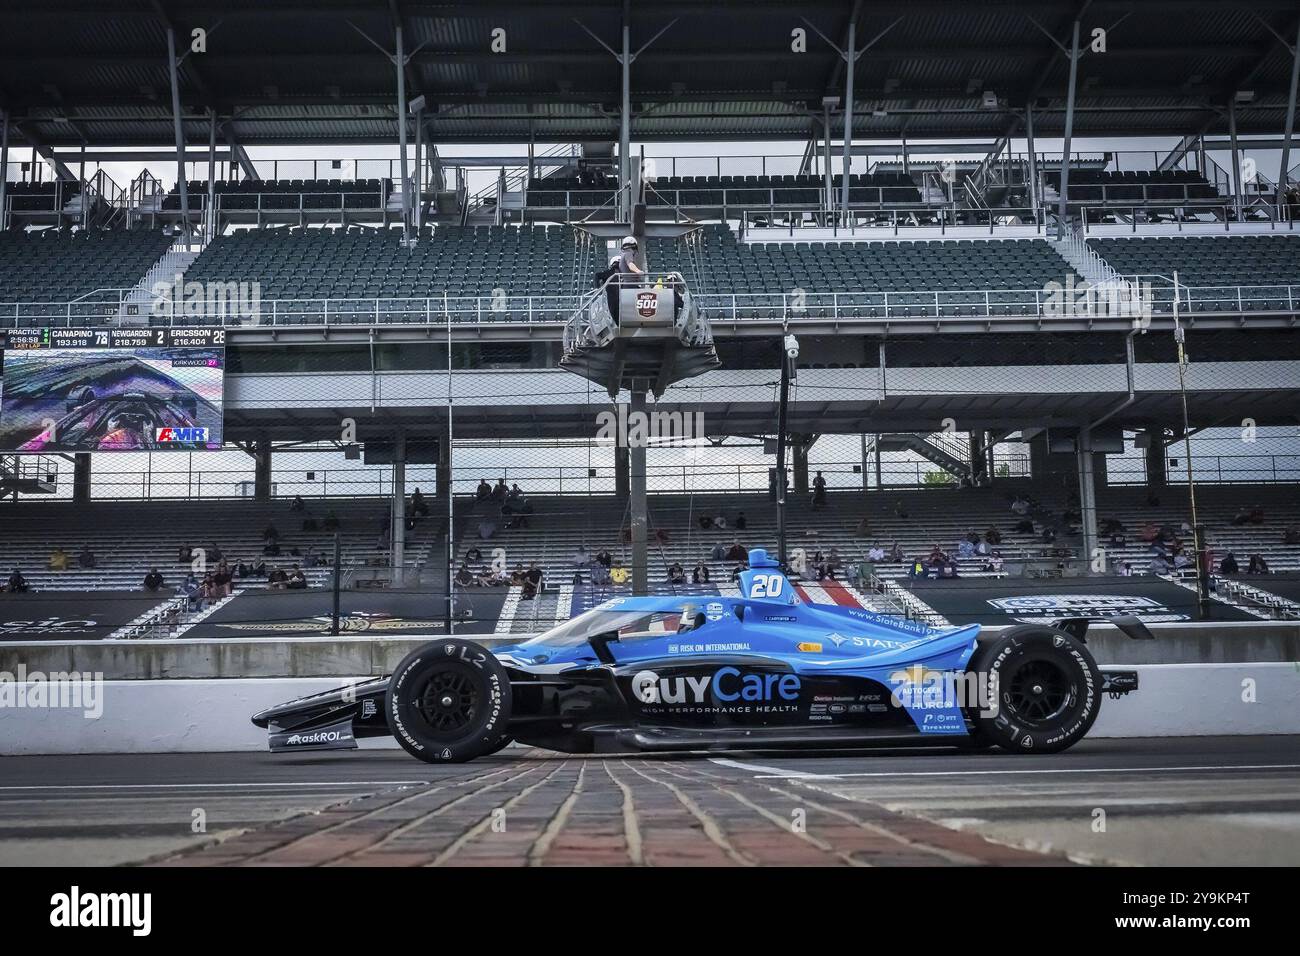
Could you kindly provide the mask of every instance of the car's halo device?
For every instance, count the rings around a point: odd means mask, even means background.
[[[1087,734],[1106,694],[1116,696],[1137,690],[1136,671],[1100,671],[1086,645],[1087,620],[1075,619],[1062,626],[1021,625],[982,635],[978,625],[941,628],[860,608],[807,603],[767,552],[754,549],[740,578],[740,597],[617,597],[527,641],[491,649],[455,637],[431,642],[410,652],[393,674],[273,707],[251,718],[269,731],[272,751],[354,748],[359,737],[393,735],[409,753],[427,762],[464,761],[496,752],[513,741],[568,753],[901,746],[997,747],[1020,754],[1059,752]]]

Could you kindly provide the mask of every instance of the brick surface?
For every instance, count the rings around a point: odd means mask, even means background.
[[[517,759],[476,770],[473,765],[424,785],[382,790],[147,863],[157,866],[763,866],[1070,865],[1064,857],[1001,845],[875,804],[832,796],[790,780],[765,780],[700,759],[665,759],[642,756],[568,757],[526,750]]]

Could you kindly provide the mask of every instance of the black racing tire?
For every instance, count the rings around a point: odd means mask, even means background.
[[[390,731],[405,751],[428,763],[463,762],[495,752],[509,741],[508,729],[512,703],[510,683],[506,671],[493,654],[477,643],[451,638],[422,645],[407,656],[390,677],[385,702],[385,716]]]
[[[1047,626],[1029,624],[1012,627],[986,643],[982,641],[968,669],[985,676],[991,689],[997,687],[996,714],[986,712],[994,708],[972,713],[976,729],[975,739],[1018,754],[1055,753],[1071,747],[1086,735],[1100,713],[1102,677],[1087,646],[1066,631]]]
[[[504,736],[500,742],[490,749],[485,752],[482,756],[489,756],[499,752],[514,742],[513,738],[509,736]]]

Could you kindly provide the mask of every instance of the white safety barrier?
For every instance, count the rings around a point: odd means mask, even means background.
[[[100,686],[103,696],[80,700],[79,706],[33,706],[32,681],[0,688],[0,755],[41,754],[211,752],[266,749],[267,733],[249,722],[252,713],[286,701],[333,688],[348,682],[337,678],[104,681]],[[1142,689],[1126,698],[1105,700],[1091,737],[1117,737],[1300,734],[1300,664],[1293,663],[1136,665]],[[397,746],[387,738],[360,741],[362,748]]]

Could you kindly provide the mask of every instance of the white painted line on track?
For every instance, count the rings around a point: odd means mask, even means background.
[[[713,762],[742,769],[758,771],[756,778],[832,780],[847,778],[920,777],[949,777],[972,776],[1052,774],[1203,772],[1271,770],[1300,770],[1300,764],[1219,765],[1136,767],[1005,769],[937,771],[888,771],[825,773],[806,772],[718,759]]]
[[[826,775],[809,772],[782,770],[781,768],[749,763],[723,758],[711,758],[711,763],[743,770],[757,771],[759,776],[772,776],[795,779],[804,778],[820,778]]]
[[[429,784],[430,780],[341,780],[335,781],[230,782],[195,783],[107,784],[25,785],[0,785],[0,792],[67,790],[114,790],[236,788],[242,789],[288,787],[350,787],[418,785]]]

